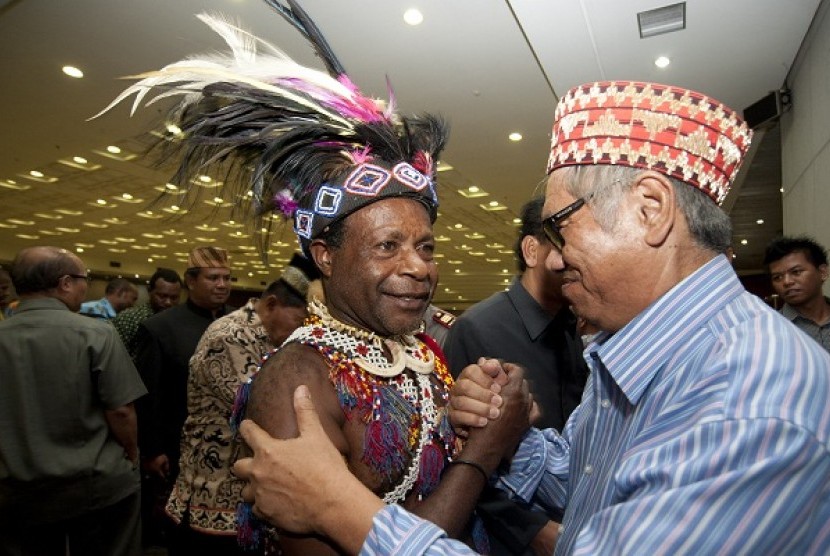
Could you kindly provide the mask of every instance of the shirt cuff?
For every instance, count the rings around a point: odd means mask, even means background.
[[[376,556],[394,554],[402,556],[421,554],[437,540],[446,536],[445,532],[437,526],[410,513],[397,505],[387,505],[375,514],[372,527],[360,552],[360,556]]]

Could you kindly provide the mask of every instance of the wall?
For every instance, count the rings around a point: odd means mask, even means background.
[[[815,17],[788,77],[788,84],[792,92],[792,108],[781,117],[782,147],[783,218],[785,235],[808,234],[826,247],[830,247],[830,14],[830,1],[824,0],[819,6]],[[830,295],[830,280],[825,286],[825,294]]]

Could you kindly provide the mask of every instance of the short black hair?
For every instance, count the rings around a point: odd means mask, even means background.
[[[523,272],[528,268],[523,254],[522,245],[523,238],[527,236],[532,236],[542,241],[546,240],[542,228],[542,213],[544,202],[544,197],[535,197],[525,204],[521,210],[521,225],[520,232],[514,247],[514,252],[517,260],[519,272]]]
[[[790,237],[783,236],[772,240],[766,247],[763,263],[768,272],[770,264],[794,252],[802,252],[808,260],[816,267],[828,264],[827,253],[825,249],[818,243],[808,236]]]
[[[263,298],[273,295],[276,297],[278,303],[285,307],[304,307],[307,301],[294,289],[281,279],[277,279],[268,285],[266,289],[260,297]]]
[[[182,280],[176,271],[168,268],[162,268],[160,267],[151,277],[149,281],[149,289],[150,291],[154,290],[157,282],[160,279],[170,283],[177,283],[182,287]]]

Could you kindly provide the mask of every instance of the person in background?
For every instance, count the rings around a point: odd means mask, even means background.
[[[179,303],[182,283],[180,276],[173,269],[159,268],[151,277],[148,284],[148,301],[120,312],[112,321],[131,357],[135,358],[137,347],[137,334],[141,323],[152,316]]]
[[[63,249],[45,246],[22,249],[14,259],[11,274],[21,302],[14,317],[0,323],[0,512],[0,553],[13,556],[81,554],[89,556],[138,556],[140,552],[140,505],[136,416],[133,404],[146,391],[132,362],[111,325],[75,314],[86,296],[88,280],[83,262],[74,254]]]
[[[268,286],[259,299],[250,299],[245,306],[213,322],[202,336],[191,360],[187,391],[188,413],[182,431],[180,472],[166,506],[166,513],[178,525],[169,543],[170,555],[230,556],[256,553],[242,549],[237,542],[236,512],[241,500],[242,481],[233,475],[230,468],[236,457],[229,422],[235,397],[240,384],[248,380],[259,367],[264,356],[285,341],[307,316],[306,301],[310,281],[318,278],[319,274],[311,261],[300,255],[294,255],[280,277]]]
[[[133,306],[138,298],[138,290],[136,286],[126,279],[121,278],[117,278],[108,282],[105,291],[105,296],[99,300],[86,302],[81,305],[80,314],[106,320],[114,319],[118,313]]]
[[[785,303],[780,311],[782,315],[820,344],[826,350],[830,351],[830,298],[823,295],[823,285],[828,277],[828,265],[826,249],[814,240],[806,237],[782,237],[774,240],[767,246],[763,263],[769,273],[773,289]]]
[[[566,509],[554,553],[558,554],[710,554],[715,553],[826,554],[830,551],[830,456],[830,354],[742,286],[724,253],[732,235],[729,217],[719,208],[749,148],[751,131],[731,109],[704,94],[672,86],[638,82],[594,82],[577,87],[562,95],[555,114],[543,219],[545,232],[561,255],[558,267],[563,270],[563,293],[577,313],[602,330],[584,353],[591,371],[583,399],[562,431],[529,429],[497,483],[518,499]],[[438,528],[394,505],[385,505],[351,478],[321,431],[305,386],[294,392],[300,436],[290,440],[275,440],[250,421],[240,429],[256,455],[236,463],[235,472],[250,481],[242,496],[254,500],[257,513],[288,531],[312,531],[334,536],[347,553],[465,554],[470,552]],[[453,389],[451,419],[456,427],[497,424],[500,400],[493,392],[512,383],[511,369],[467,367]]]
[[[164,544],[165,505],[177,476],[180,451],[181,431],[187,412],[187,385],[190,360],[202,335],[211,323],[232,310],[225,304],[230,294],[230,268],[226,251],[216,247],[196,247],[190,251],[185,276],[188,297],[185,303],[167,309],[143,321],[139,327],[135,362],[149,393],[138,403],[139,432],[143,477],[143,511],[145,518],[145,544]]]
[[[562,271],[551,266],[559,259],[555,249],[542,230],[543,197],[535,197],[523,205],[521,212],[521,226],[515,242],[514,251],[519,273],[508,290],[498,292],[470,308],[458,318],[448,337],[446,351],[451,371],[456,378],[465,367],[476,362],[482,357],[500,359],[522,366],[541,415],[535,424],[541,428],[552,427],[561,431],[570,414],[580,402],[588,371],[582,356],[583,347],[576,331],[576,318],[561,293]],[[551,513],[527,508],[509,500],[502,491],[492,488],[486,490],[478,507],[491,538],[491,553],[495,555],[550,553],[562,513],[557,511]]]
[[[4,269],[0,268],[0,322],[11,315],[13,311],[12,307],[15,297],[15,293],[11,278],[8,272]]]

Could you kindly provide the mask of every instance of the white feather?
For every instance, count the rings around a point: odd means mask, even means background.
[[[130,113],[131,117],[155,87],[165,89],[147,101],[147,105],[167,97],[179,95],[194,95],[190,102],[195,102],[199,98],[195,93],[214,83],[223,82],[241,83],[282,96],[341,123],[349,129],[353,128],[352,124],[340,116],[284,87],[273,85],[275,81],[282,79],[294,79],[311,84],[347,101],[355,99],[355,92],[324,72],[305,67],[297,63],[279,49],[220,17],[206,14],[196,16],[222,37],[231,49],[231,54],[213,54],[172,63],[159,70],[127,77],[129,79],[140,79],[121,93],[106,107],[90,119],[96,118],[110,110],[132,94],[136,94]],[[270,54],[257,56],[257,45],[261,45]],[[315,96],[313,91],[306,91],[308,95]]]

